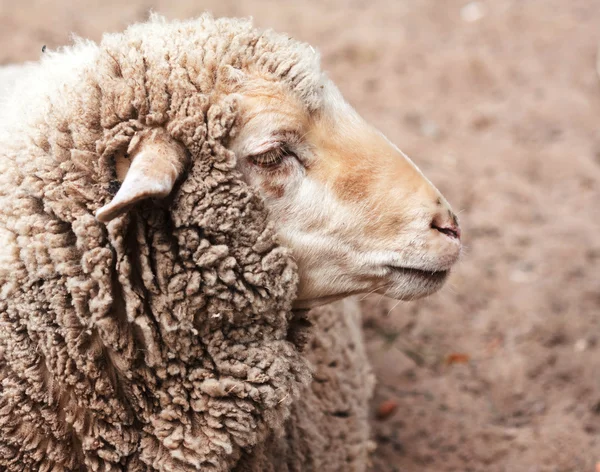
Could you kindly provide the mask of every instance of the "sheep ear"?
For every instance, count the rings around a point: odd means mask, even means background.
[[[183,171],[187,157],[185,148],[179,143],[175,141],[161,129],[155,129],[150,132],[134,137],[127,151],[129,161],[122,156],[117,157],[117,178],[122,181],[122,185],[111,202],[97,210],[96,217],[99,221],[108,222],[126,212],[136,203],[147,198],[164,198],[171,192],[176,181]],[[130,162],[129,168],[126,166]]]

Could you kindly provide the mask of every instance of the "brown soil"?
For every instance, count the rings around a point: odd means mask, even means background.
[[[372,297],[366,299],[365,331],[378,382],[373,408],[374,436],[378,444],[373,471],[593,472],[600,455],[600,128],[600,81],[595,67],[600,32],[600,3],[596,0],[487,0],[463,9],[467,1],[445,0],[366,1],[316,0],[297,2],[245,0],[143,0],[124,3],[117,0],[74,2],[63,0],[0,0],[0,64],[37,58],[44,43],[51,48],[68,42],[70,32],[94,39],[145,17],[149,8],[171,17],[190,17],[210,9],[215,15],[253,16],[258,26],[269,26],[310,42],[321,50],[324,66],[356,108],[411,156],[460,212],[467,251],[444,291],[426,300],[407,304]]]

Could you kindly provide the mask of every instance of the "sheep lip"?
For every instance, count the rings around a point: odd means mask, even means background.
[[[411,276],[415,276],[421,278],[436,280],[441,280],[446,278],[450,271],[451,270],[440,270],[436,271],[419,269],[416,268],[387,265],[386,268],[392,273]]]

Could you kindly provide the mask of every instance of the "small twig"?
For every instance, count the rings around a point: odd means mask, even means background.
[[[285,399],[289,397],[289,394],[290,393],[286,394],[283,398],[278,401],[278,404],[282,403]]]

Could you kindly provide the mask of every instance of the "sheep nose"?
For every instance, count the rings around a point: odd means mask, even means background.
[[[442,212],[437,214],[436,214],[431,223],[431,228],[452,238],[460,241],[461,234],[461,230],[459,226],[457,216],[450,210],[446,210]]]

